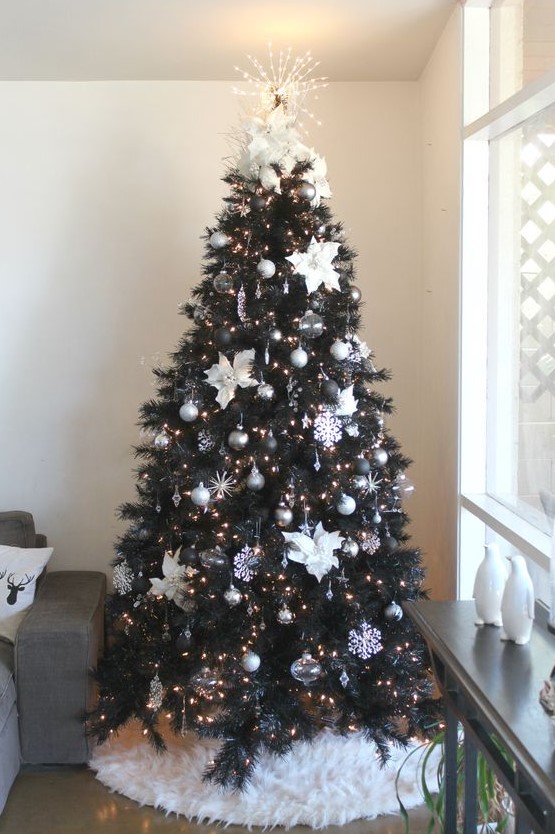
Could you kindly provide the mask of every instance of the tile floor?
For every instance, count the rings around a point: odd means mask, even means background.
[[[84,767],[53,768],[27,768],[22,771],[15,782],[0,820],[0,834],[103,834],[107,832],[121,834],[152,834],[157,831],[166,834],[249,834],[248,830],[237,826],[224,827],[191,823],[172,815],[168,816],[150,807],[141,807],[131,800],[109,791],[95,779],[93,773]],[[357,821],[341,827],[328,827],[321,834],[401,834],[404,830],[401,817],[389,816],[370,821]],[[423,834],[427,829],[428,817],[425,807],[410,812],[410,834]],[[304,826],[290,829],[288,834],[310,834],[313,829]]]

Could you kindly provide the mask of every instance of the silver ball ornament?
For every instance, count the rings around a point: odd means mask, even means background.
[[[274,516],[276,523],[279,527],[286,527],[290,525],[293,519],[293,514],[290,508],[285,505],[286,504],[280,503],[276,508],[274,512]]]
[[[275,391],[272,385],[266,383],[262,383],[264,384],[259,385],[257,391],[257,395],[262,399],[266,400],[270,400],[274,397]]]
[[[373,514],[372,521],[374,524],[378,524],[382,521],[382,517],[381,514],[377,511]]]
[[[338,500],[336,504],[336,508],[339,513],[343,515],[351,515],[355,511],[356,507],[356,502],[354,498],[344,493],[343,493]]]
[[[382,448],[375,448],[372,453],[373,460],[376,466],[381,467],[387,463],[388,459],[388,455],[387,451]]]
[[[343,542],[341,546],[341,552],[349,558],[355,558],[359,551],[359,546],[357,542],[348,536]]]
[[[199,559],[202,566],[210,569],[223,570],[229,568],[229,561],[227,556],[219,546],[218,546],[199,552]]]
[[[163,431],[154,437],[154,445],[156,449],[160,450],[164,450],[168,448],[170,444],[171,440],[168,434],[164,431]]]
[[[191,500],[196,506],[203,507],[207,506],[210,500],[210,493],[208,489],[204,485],[201,481],[191,492]]]
[[[179,410],[179,415],[181,419],[185,422],[192,422],[197,419],[199,412],[198,408],[193,401],[185,401],[181,406]]]
[[[241,591],[234,586],[230,586],[224,593],[224,598],[229,605],[233,607],[241,603],[242,597]]]
[[[384,612],[384,617],[389,620],[396,621],[400,621],[403,616],[403,611],[401,607],[396,602],[391,602],[385,607]]]
[[[349,345],[345,342],[337,340],[330,346],[330,353],[335,360],[341,361],[347,358],[349,354]]]
[[[315,186],[311,183],[307,181],[303,181],[300,185],[298,189],[298,194],[300,198],[305,199],[311,201],[315,198],[316,194],[316,190]]]
[[[301,334],[310,339],[319,337],[323,334],[324,325],[322,317],[310,310],[304,314],[299,323],[299,330]]]
[[[292,676],[297,680],[307,685],[319,679],[322,673],[322,668],[319,662],[313,658],[311,654],[307,652],[303,652],[302,657],[296,660],[291,664],[290,671]]]
[[[291,352],[290,356],[290,360],[292,365],[297,368],[301,368],[305,367],[308,361],[308,354],[303,348],[297,348]]]
[[[268,259],[263,259],[258,262],[256,269],[258,273],[264,278],[271,278],[275,274],[276,270],[276,266],[274,262]]]
[[[247,672],[254,672],[259,668],[261,663],[261,659],[259,655],[252,651],[248,651],[241,657],[241,664]]]
[[[229,242],[228,235],[221,231],[216,231],[210,236],[209,240],[210,246],[215,249],[221,249],[225,247]]]
[[[230,293],[233,289],[234,284],[232,276],[225,272],[221,272],[214,277],[213,281],[213,285],[216,291],[222,294],[226,294]]]
[[[277,619],[280,624],[284,624],[286,625],[290,624],[294,621],[295,617],[294,613],[284,604],[280,609],[277,614]]]
[[[249,436],[244,430],[240,429],[236,429],[231,431],[228,437],[228,444],[233,450],[240,451],[245,449],[249,442]]]
[[[269,337],[272,342],[277,343],[281,341],[283,337],[282,331],[277,328],[273,328],[269,333]]]
[[[349,290],[350,295],[351,299],[355,302],[359,302],[361,299],[362,295],[361,290],[357,287],[353,285],[352,285]]]
[[[366,476],[360,475],[355,475],[353,478],[353,484],[356,489],[364,489],[368,487],[368,480]]]

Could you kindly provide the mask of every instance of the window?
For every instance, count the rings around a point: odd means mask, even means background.
[[[461,412],[461,523],[460,596],[470,596],[475,569],[482,556],[482,545],[497,536],[507,551],[514,548],[526,556],[536,578],[538,596],[546,600],[548,590],[544,572],[548,566],[555,499],[555,4],[550,0],[494,0],[489,9],[468,0],[465,6],[465,137],[464,145]]]

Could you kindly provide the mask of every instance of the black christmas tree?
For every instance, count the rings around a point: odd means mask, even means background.
[[[404,744],[413,733],[425,733],[434,709],[426,648],[403,612],[401,602],[422,596],[423,571],[419,551],[409,548],[403,499],[412,486],[404,474],[408,462],[384,423],[393,403],[378,390],[389,374],[375,368],[369,349],[359,337],[361,294],[355,284],[354,253],[324,202],[330,195],[324,160],[305,144],[297,126],[300,98],[318,82],[308,80],[313,61],[307,56],[290,65],[286,58],[271,75],[261,74],[262,100],[258,113],[243,122],[240,153],[224,178],[230,189],[214,226],[207,229],[203,277],[182,311],[194,322],[182,338],[167,367],[155,369],[157,397],[141,406],[140,424],[152,439],[138,447],[137,498],[119,509],[129,526],[119,541],[114,566],[114,593],[108,601],[110,646],[97,671],[100,701],[89,717],[91,733],[101,742],[131,719],[138,719],[151,742],[163,749],[162,716],[167,716],[175,733],[187,731],[223,740],[207,776],[225,786],[242,787],[262,753],[285,754],[297,740],[313,739],[326,726],[343,735],[360,729],[386,760],[391,743]]]

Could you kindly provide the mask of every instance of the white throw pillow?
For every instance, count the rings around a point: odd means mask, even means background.
[[[0,637],[13,642],[19,625],[26,613],[33,603],[37,581],[53,552],[53,547],[35,548],[21,548],[4,545],[0,545]]]

